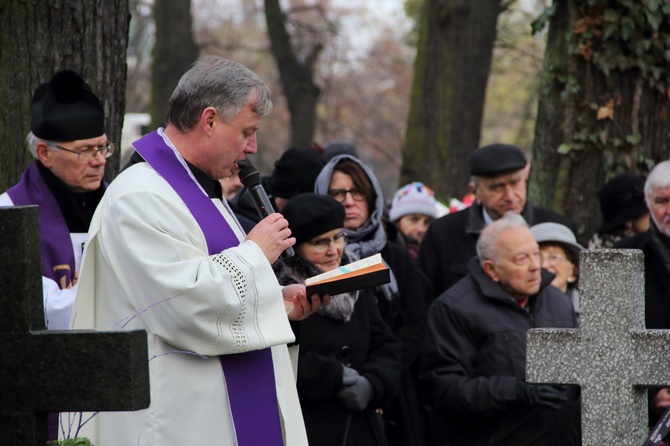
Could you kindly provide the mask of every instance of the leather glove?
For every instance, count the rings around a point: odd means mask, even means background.
[[[353,411],[361,411],[365,409],[372,399],[374,391],[372,385],[368,379],[359,375],[352,379],[355,381],[350,385],[344,387],[336,394],[341,403],[347,408]]]
[[[357,377],[361,376],[360,375],[358,371],[343,364],[342,366],[343,368],[343,380],[342,382],[344,387],[350,386],[351,385],[355,383]]]
[[[516,395],[518,399],[531,406],[541,406],[557,410],[568,400],[567,388],[560,386],[538,384],[529,384],[519,379],[516,388]]]

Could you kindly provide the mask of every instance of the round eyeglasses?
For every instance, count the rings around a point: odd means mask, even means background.
[[[332,238],[320,238],[316,240],[312,241],[307,241],[307,244],[311,246],[316,253],[325,253],[329,248],[332,243],[335,247],[339,249],[344,247],[347,241],[347,235],[342,232],[337,234]]]
[[[77,160],[82,162],[86,162],[90,161],[96,157],[99,153],[105,158],[109,158],[114,152],[115,144],[111,142],[107,142],[106,144],[97,147],[91,146],[83,150],[74,150],[66,148],[54,143],[48,144],[50,146],[56,149],[66,151],[77,155]]]

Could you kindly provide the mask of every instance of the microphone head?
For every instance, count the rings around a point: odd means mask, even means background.
[[[253,165],[246,161],[242,162],[237,163],[241,168],[238,174],[240,180],[245,187],[249,189],[260,184],[260,173]]]

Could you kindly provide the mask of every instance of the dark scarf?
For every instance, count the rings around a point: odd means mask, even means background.
[[[659,231],[653,219],[650,223],[649,233],[650,237],[650,241],[652,248],[658,255],[663,261],[664,266],[666,271],[670,271],[670,244],[667,237]]]
[[[272,266],[281,285],[298,284],[303,284],[307,278],[323,273],[324,271],[297,255],[283,261],[279,260]],[[317,309],[316,313],[329,318],[346,322],[350,320],[357,300],[359,291],[331,296],[331,302],[328,306],[323,306]],[[344,252],[341,264],[345,265],[354,261],[358,260],[353,253]]]

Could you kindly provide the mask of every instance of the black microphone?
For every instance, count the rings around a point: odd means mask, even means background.
[[[254,166],[247,162],[240,162],[236,163],[241,167],[238,176],[243,185],[250,191],[253,203],[259,215],[262,219],[275,212],[271,203],[260,181],[260,174]],[[283,260],[292,257],[295,253],[292,247],[288,247],[280,256]]]

